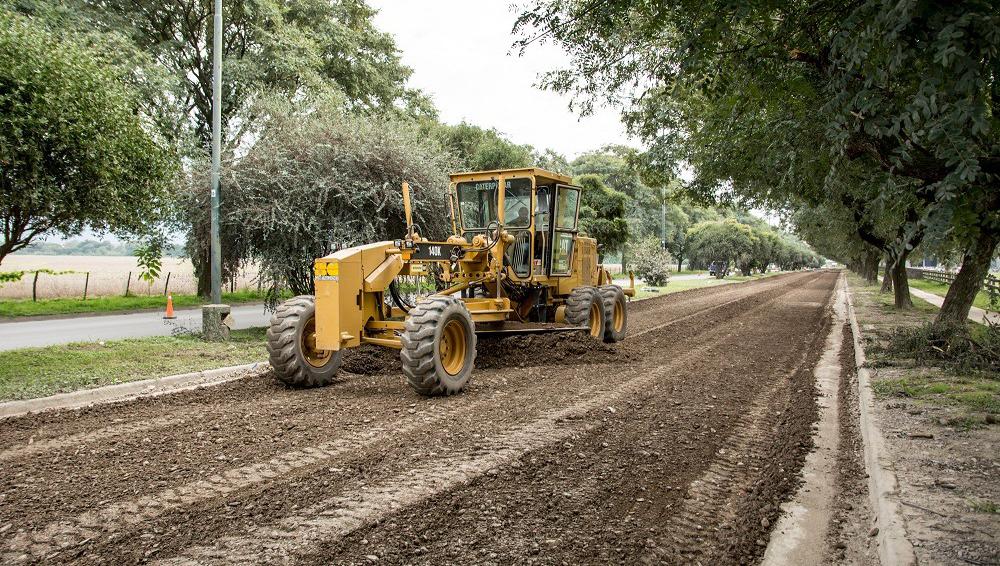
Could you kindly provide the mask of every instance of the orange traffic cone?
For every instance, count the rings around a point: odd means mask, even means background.
[[[167,303],[166,312],[163,318],[166,319],[175,319],[176,317],[174,311],[172,299],[172,295],[168,295],[168,299]]]

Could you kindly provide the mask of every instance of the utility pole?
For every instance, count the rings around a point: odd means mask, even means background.
[[[222,305],[221,287],[220,199],[221,143],[222,38],[223,34],[222,17],[222,0],[215,0],[214,7],[212,126],[211,202],[210,254],[211,304],[202,306],[202,329],[204,338],[209,341],[221,341],[228,340],[232,321],[229,305]]]
[[[210,252],[211,274],[211,303],[221,305],[221,247],[219,222],[221,153],[221,103],[222,43],[222,0],[215,0],[214,7],[213,86],[212,126],[211,200],[211,235]]]
[[[666,193],[664,188],[661,188],[661,248],[665,250],[667,248],[666,227],[666,211],[665,207]]]

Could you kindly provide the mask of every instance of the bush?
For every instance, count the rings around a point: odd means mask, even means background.
[[[653,237],[630,245],[631,259],[630,263],[636,275],[648,285],[655,286],[661,286],[666,284],[670,276],[669,266],[672,260],[669,254],[663,250],[659,241]]]

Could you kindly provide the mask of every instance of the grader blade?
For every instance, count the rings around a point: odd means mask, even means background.
[[[476,335],[487,337],[553,333],[566,332],[589,332],[590,328],[586,326],[548,325],[521,324],[509,322],[498,328],[476,328]]]

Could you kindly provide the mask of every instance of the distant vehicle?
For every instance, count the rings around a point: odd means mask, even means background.
[[[721,279],[725,277],[728,273],[728,263],[723,261],[714,261],[710,263],[708,268],[710,276],[716,277]]]

